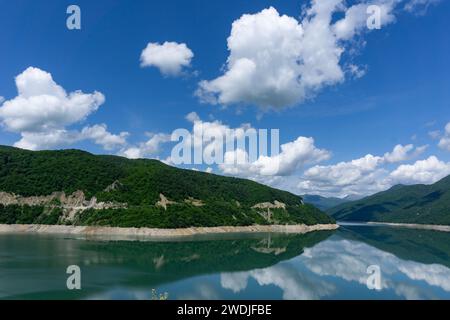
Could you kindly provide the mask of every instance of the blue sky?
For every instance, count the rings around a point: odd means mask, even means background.
[[[450,172],[450,133],[445,131],[446,124],[450,122],[450,56],[450,3],[446,1],[405,0],[343,1],[333,14],[331,25],[344,18],[350,7],[363,3],[385,5],[390,11],[380,30],[365,30],[361,25],[355,35],[345,41],[337,40],[337,47],[344,49],[337,64],[345,74],[337,80],[333,73],[319,85],[306,87],[307,97],[295,98],[288,104],[267,109],[250,99],[243,88],[234,99],[225,103],[204,103],[196,93],[202,80],[211,81],[225,74],[230,53],[242,56],[244,49],[228,50],[227,43],[233,24],[245,14],[257,15],[269,7],[276,9],[275,22],[283,14],[295,19],[306,29],[305,10],[315,6],[311,1],[208,1],[200,0],[178,1],[27,1],[2,2],[0,37],[4,45],[0,53],[0,96],[5,98],[3,107],[18,96],[14,78],[32,66],[46,72],[68,93],[80,90],[87,95],[99,91],[106,100],[86,114],[55,125],[56,117],[51,124],[39,122],[39,127],[17,127],[8,122],[8,114],[0,112],[0,144],[26,146],[31,144],[17,144],[25,135],[35,143],[30,149],[78,148],[97,153],[123,154],[130,148],[139,148],[154,135],[170,134],[176,128],[192,129],[192,123],[186,120],[186,115],[194,111],[203,122],[220,123],[234,129],[247,122],[256,128],[280,128],[281,144],[292,142],[301,137],[313,137],[314,148],[328,151],[328,157],[319,159],[298,152],[286,175],[265,177],[252,168],[239,168],[233,174],[253,179],[298,193],[315,193],[330,195],[366,194],[384,189],[396,183],[432,183]],[[140,55],[149,43],[163,43],[167,41],[185,44],[194,55],[182,72],[175,75],[164,75],[155,64],[145,67],[141,66]],[[81,30],[68,30],[66,26],[66,9],[71,3],[81,7]],[[162,138],[155,148],[142,152],[140,156],[167,160],[172,146]],[[68,131],[73,139],[64,138],[44,144],[40,134],[55,134],[48,130]],[[78,137],[83,128],[95,128],[104,123],[103,135],[114,140],[111,146],[87,131]],[[391,161],[382,158],[397,145],[410,146],[405,155]],[[362,158],[369,154],[378,157],[374,166],[361,168],[350,161]],[[29,121],[31,109],[15,102],[14,118],[21,117]],[[278,71],[277,58],[269,58],[270,66],[256,75]],[[270,88],[256,81],[254,85],[260,95]],[[214,173],[231,174],[226,170],[213,166]],[[350,65],[364,74],[347,72]],[[214,94],[218,101],[225,91],[221,89]],[[228,79],[228,85],[240,85],[239,81]],[[236,33],[249,31],[236,28]],[[289,39],[292,34],[280,35]],[[318,38],[317,48],[322,49]],[[273,47],[272,54],[279,55]],[[324,179],[334,176],[334,181]]]

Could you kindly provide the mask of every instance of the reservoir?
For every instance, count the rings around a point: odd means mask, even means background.
[[[450,299],[450,233],[434,231],[406,229],[378,226],[346,225],[335,231],[319,231],[301,235],[269,234],[234,234],[199,236],[188,238],[159,241],[116,241],[112,239],[92,238],[86,239],[71,235],[0,234],[0,299],[151,299],[156,294],[167,294],[169,299],[418,299]],[[69,274],[65,272],[70,265],[80,266],[81,274],[81,290],[68,290],[66,283]],[[377,266],[380,271],[380,290],[368,288],[367,283],[369,266]]]

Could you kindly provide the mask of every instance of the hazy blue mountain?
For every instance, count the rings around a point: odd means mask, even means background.
[[[321,210],[326,210],[339,205],[353,200],[347,200],[347,198],[325,197],[317,195],[302,195],[302,197],[305,203],[308,203],[313,205]]]

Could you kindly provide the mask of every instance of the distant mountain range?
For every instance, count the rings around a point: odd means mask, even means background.
[[[0,145],[0,224],[63,224],[92,226],[172,228],[285,224],[305,224],[309,225],[334,223],[334,219],[312,205],[304,204],[301,197],[288,192],[279,190],[248,180],[222,176],[171,167],[159,161],[146,159],[132,160],[115,156],[100,156],[77,150],[45,151],[29,151]]]
[[[318,195],[302,195],[302,197],[305,203],[311,204],[320,209],[320,210],[326,210],[344,203],[351,201],[344,198],[329,197],[325,197]]]
[[[337,220],[344,221],[361,221],[365,222],[369,221],[380,222],[405,223],[444,225],[450,225],[450,176],[449,176],[431,185],[397,185],[386,191],[375,194],[357,201],[353,201],[341,204],[326,210],[329,214]]]

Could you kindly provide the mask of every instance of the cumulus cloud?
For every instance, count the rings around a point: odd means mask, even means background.
[[[249,161],[247,151],[240,149],[225,153],[225,162],[219,166],[223,173],[243,176],[247,176],[255,178],[259,176],[287,176],[306,165],[320,162],[329,159],[331,154],[329,151],[317,148],[314,143],[314,139],[309,137],[298,137],[295,141],[289,142],[285,144],[281,145],[281,151],[279,154],[272,156],[260,155],[256,161],[252,162]]]
[[[164,76],[176,76],[181,74],[184,68],[191,66],[191,61],[194,56],[193,52],[189,49],[185,43],[169,42],[164,42],[163,44],[157,43],[148,43],[147,47],[142,51],[140,60],[141,60],[141,67],[157,67]]]
[[[395,20],[392,14],[395,1],[378,0],[371,3],[362,3],[346,8],[343,0],[331,0],[329,1],[313,1],[310,7],[304,10],[302,20],[280,14],[275,8],[271,7],[255,14],[246,14],[233,22],[231,33],[227,41],[229,53],[225,68],[224,74],[210,81],[204,80],[200,82],[197,94],[204,102],[224,105],[237,104],[255,105],[264,108],[281,108],[298,104],[313,96],[323,87],[336,84],[345,80],[345,69],[353,70],[362,77],[362,71],[355,65],[346,67],[342,57],[347,45],[356,35],[366,30],[367,8],[369,4],[377,4],[381,9],[381,24],[385,25]],[[335,12],[345,12],[344,18],[335,22],[332,18]]]
[[[395,0],[388,0],[386,1],[370,1],[367,3],[356,4],[345,10],[345,17],[337,22],[333,25],[333,31],[338,39],[349,40],[359,33],[366,29],[368,16],[367,12],[370,5],[376,5],[380,10],[380,22],[384,25],[391,23],[395,21],[395,17],[393,14],[393,10],[397,1]]]
[[[347,162],[341,162],[333,165],[323,166],[315,166],[306,170],[297,186],[298,190],[302,193],[320,194],[328,196],[332,195],[337,196],[346,196],[350,195],[367,194],[379,191],[386,187],[382,178],[385,174],[384,169],[378,167],[383,163],[383,158],[369,154],[364,157]]]
[[[126,132],[122,132],[118,135],[112,134],[107,131],[107,126],[104,124],[97,125],[84,127],[81,132],[79,136],[81,140],[88,139],[93,140],[97,144],[102,146],[106,150],[112,150],[118,147],[122,146],[126,144],[126,138],[130,135]]]
[[[435,156],[431,156],[427,159],[418,161],[413,164],[409,165],[401,165],[389,175],[389,179],[393,180],[393,184],[397,183],[406,184],[413,184],[417,183],[430,184],[435,182],[441,179],[450,174],[450,162],[448,163],[441,161]]]
[[[122,155],[128,158],[133,159],[145,158],[147,157],[156,156],[160,152],[162,144],[166,143],[171,141],[170,136],[171,135],[160,133],[156,134],[149,134],[149,139],[145,142],[141,143],[137,146],[133,146],[126,149],[121,152]]]
[[[84,128],[81,132],[74,130],[68,130],[67,127],[84,120],[104,103],[105,99],[103,94],[96,91],[89,94],[78,91],[67,93],[64,88],[57,84],[50,73],[34,67],[29,67],[15,78],[18,94],[15,98],[5,101],[0,108],[0,119],[4,129],[21,135],[21,139],[15,143],[17,147],[34,150],[67,145],[86,139],[92,140],[106,149],[110,149],[118,145],[124,144],[127,133],[122,133],[115,135],[108,132],[106,125],[98,125]]]
[[[243,124],[235,129],[217,120],[213,121],[204,121],[194,112],[187,115],[187,120],[193,123],[192,134],[192,144],[194,148],[202,148],[203,152],[208,155],[214,153],[214,150],[224,151],[224,156],[218,167],[221,172],[225,174],[251,178],[256,180],[260,176],[284,176],[292,174],[293,172],[307,164],[314,164],[329,159],[331,153],[326,150],[317,148],[314,143],[314,139],[306,137],[299,137],[295,140],[284,144],[279,147],[279,144],[273,147],[280,148],[280,152],[275,152],[272,149],[272,156],[262,153],[260,149],[258,155],[249,155],[249,150],[250,146],[237,147],[232,150],[225,150],[224,145],[227,136],[236,139],[242,139],[248,137],[254,132],[256,138],[257,131],[249,124]],[[223,139],[215,139],[218,137],[223,137]],[[262,139],[259,135],[257,139]],[[256,141],[257,144],[262,141]]]
[[[66,146],[85,140],[90,140],[99,145],[105,150],[112,150],[120,147],[126,144],[127,132],[123,132],[118,135],[113,134],[107,131],[107,127],[104,123],[99,125],[89,126],[84,127],[81,131],[74,130],[58,129],[40,132],[21,132],[22,138],[13,145],[23,149],[34,150],[51,149],[57,147]]]
[[[199,152],[201,155],[210,154],[216,149],[223,147],[227,134],[231,133],[232,138],[243,136],[246,129],[251,127],[249,125],[245,124],[240,127],[232,128],[218,120],[210,121],[203,121],[196,112],[191,112],[186,116],[186,120],[192,124],[192,129],[185,132],[190,135],[190,139],[183,140],[183,144],[190,150],[191,148],[200,150]],[[165,143],[174,142],[171,134],[159,133],[155,134],[149,134],[149,140],[136,146],[132,146],[122,151],[121,154],[129,158],[142,158],[152,156],[156,156],[161,150],[161,146]],[[169,157],[164,161],[169,164],[174,164],[173,160]],[[219,137],[224,139],[214,139]],[[205,158],[203,155],[202,160]]]
[[[33,150],[51,149],[63,145],[69,145],[79,141],[79,132],[75,131],[68,131],[64,129],[55,129],[55,130],[40,132],[25,132],[21,133],[21,139],[14,144],[14,146],[22,149]]]
[[[449,151],[450,151],[450,123],[448,123],[445,128],[445,132],[444,136],[440,139],[438,146],[442,149]]]
[[[414,145],[410,144],[405,146],[401,145],[396,145],[393,150],[393,151],[385,154],[383,158],[386,161],[390,163],[400,162],[403,161],[408,160],[417,156],[423,153],[428,147],[427,145],[422,146],[415,148],[414,149]]]
[[[15,81],[18,92],[18,96],[10,100],[4,102],[0,111],[0,117],[7,130],[14,132],[42,132],[72,124],[85,119],[88,115],[97,110],[99,106],[103,104],[105,100],[104,96],[99,92],[95,92],[91,94],[86,94],[80,91],[76,91],[68,94],[62,87],[55,83],[50,73],[44,71],[34,67],[30,67],[16,77]]]
[[[329,196],[367,195],[384,190],[400,182],[393,177],[389,177],[389,171],[382,166],[385,165],[405,161],[413,158],[424,152],[427,146],[414,147],[413,145],[396,145],[392,151],[384,154],[384,156],[376,156],[369,154],[361,158],[346,162],[342,162],[332,165],[311,167],[304,172],[297,186],[298,190],[302,193],[306,193],[319,194]]]

